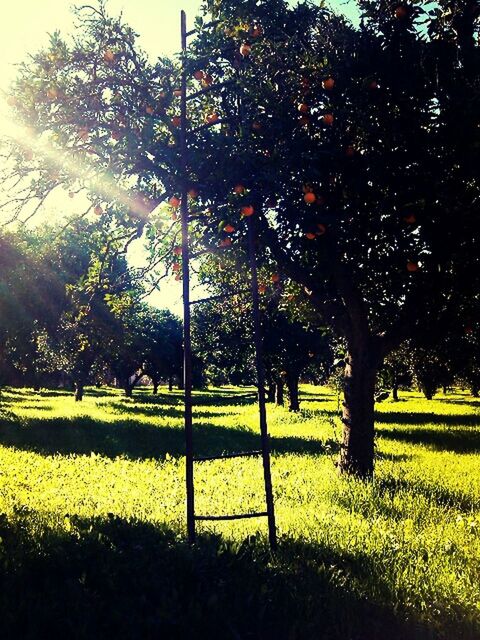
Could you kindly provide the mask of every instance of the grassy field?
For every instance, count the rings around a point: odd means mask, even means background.
[[[184,474],[181,394],[162,391],[156,399],[146,390],[127,400],[114,390],[90,390],[82,404],[60,391],[7,390],[1,394],[0,457],[0,630],[1,638],[255,638],[377,640],[442,638],[451,640],[480,638],[480,402],[459,393],[426,401],[416,393],[404,393],[399,401],[377,404],[377,462],[375,482],[367,484],[338,476],[335,466],[340,428],[336,415],[337,399],[329,390],[306,386],[302,390],[302,411],[295,416],[280,408],[268,408],[273,450],[272,468],[280,544],[278,554],[272,558],[265,542],[265,520],[202,525],[198,544],[191,549],[184,541]],[[258,448],[257,417],[252,389],[227,388],[196,394],[195,446],[198,454]],[[203,463],[196,466],[197,513],[231,513],[264,508],[261,462],[255,458]]]

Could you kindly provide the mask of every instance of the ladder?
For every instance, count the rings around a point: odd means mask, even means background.
[[[187,105],[188,101],[204,93],[215,90],[218,85],[213,84],[187,96],[187,73],[184,60],[181,79],[180,146],[182,179],[180,212],[181,218],[183,303],[184,321],[184,419],[186,454],[186,512],[188,541],[194,544],[196,537],[196,522],[201,521],[216,521],[266,517],[268,522],[269,542],[273,550],[277,545],[274,504],[270,463],[270,441],[267,424],[265,390],[265,375],[263,359],[257,268],[255,245],[256,234],[254,217],[249,216],[247,220],[248,261],[250,272],[255,360],[258,394],[259,421],[261,449],[213,456],[195,457],[193,443],[191,313],[191,305],[201,301],[190,301],[190,269],[188,183],[188,135],[212,125],[208,123],[188,132],[187,127]],[[195,463],[205,463],[211,461],[245,457],[262,456],[266,511],[246,513],[218,515],[199,514],[195,513],[194,470]],[[196,29],[188,31],[186,13],[181,10],[181,44],[182,52],[185,56],[188,38],[196,33]],[[207,28],[217,23],[213,22],[203,27]]]

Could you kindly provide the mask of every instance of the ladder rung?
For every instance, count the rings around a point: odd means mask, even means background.
[[[193,462],[200,462],[216,460],[234,458],[253,456],[260,455],[262,454],[262,450],[252,450],[252,451],[232,453],[212,456],[198,457],[193,458]]]
[[[194,515],[195,520],[230,520],[251,518],[262,517],[268,516],[268,512],[255,512],[253,513],[242,514],[224,515],[213,516],[205,515]]]

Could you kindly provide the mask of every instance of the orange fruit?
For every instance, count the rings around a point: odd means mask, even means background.
[[[212,85],[213,83],[213,78],[211,75],[207,74],[206,73],[203,77],[201,82],[204,87],[207,87]]]
[[[235,193],[240,195],[241,193],[242,195],[245,191],[245,186],[239,183],[240,184],[235,185],[234,190]]]
[[[301,113],[305,114],[309,112],[309,107],[308,105],[304,103],[300,103],[298,106],[298,111]]]
[[[401,20],[402,19],[406,18],[407,14],[407,9],[405,6],[401,5],[395,8],[394,14],[396,18]]]
[[[106,49],[103,56],[105,62],[108,63],[113,63],[115,60],[115,53],[110,49]]]
[[[192,199],[196,199],[198,196],[198,191],[194,188],[190,188],[188,192],[188,196]]]
[[[410,214],[406,216],[402,219],[408,224],[414,224],[416,221],[416,217],[414,214]]]
[[[56,100],[58,97],[58,90],[54,87],[50,87],[49,89],[48,87],[46,94],[48,99],[51,100]]]
[[[419,268],[419,267],[418,263],[414,262],[409,260],[407,263],[407,270],[410,272],[416,272]]]
[[[255,120],[252,124],[252,129],[255,131],[260,131],[262,128],[262,126],[260,122],[256,121]]]
[[[227,224],[224,228],[224,232],[229,233],[233,233],[235,230],[235,226],[234,228],[231,224]]]
[[[71,191],[68,194],[69,198],[73,199],[75,197],[75,193]]]
[[[169,205],[173,208],[178,208],[178,207],[180,204],[180,199],[176,196],[172,196],[169,200]]]
[[[323,116],[323,120],[324,124],[331,126],[332,125],[334,121],[334,117],[332,114],[328,113]]]
[[[155,110],[153,106],[151,105],[146,105],[145,110],[147,114],[152,115],[153,115]]]
[[[198,81],[202,81],[204,77],[205,73],[201,70],[196,70],[193,75],[194,75],[194,78]]]
[[[173,95],[176,97],[180,97],[182,94],[182,90],[179,88],[177,88],[173,90]]]
[[[175,262],[174,264],[173,262],[172,268],[173,272],[179,272],[181,270],[181,266],[180,263]]]
[[[275,273],[271,275],[271,281],[274,283],[278,283],[280,279],[280,275],[277,273]]]
[[[310,122],[310,118],[306,115],[302,115],[299,119],[299,123],[303,126],[305,126],[309,124]]]
[[[181,117],[179,116],[174,116],[171,120],[171,124],[175,127],[180,127],[181,123]]]
[[[316,234],[315,233],[307,232],[306,231],[305,236],[306,238],[310,240],[314,240],[316,238]]]
[[[266,285],[262,284],[261,283],[258,287],[258,291],[260,294],[264,294],[265,293],[267,289]]]
[[[328,91],[333,89],[335,85],[335,80],[331,77],[328,78],[322,81],[322,87],[323,89]]]
[[[316,201],[316,197],[314,193],[312,192],[306,192],[304,196],[304,201],[308,204],[312,204]]]
[[[253,38],[257,38],[262,36],[263,34],[263,30],[261,26],[259,25],[254,25],[254,26],[250,31],[250,33]]]
[[[244,57],[246,57],[250,55],[251,51],[251,45],[247,42],[243,42],[241,45],[239,50],[241,55]]]
[[[205,119],[206,123],[211,124],[213,124],[218,121],[219,117],[217,113],[210,113],[205,116]]]
[[[221,241],[220,240],[219,246],[222,247],[228,247],[232,245],[232,241],[231,238],[226,238]]]
[[[175,277],[176,282],[177,281],[181,281],[182,279],[182,275],[179,273],[177,273]]]
[[[320,236],[325,234],[326,232],[326,227],[324,224],[320,223],[318,223],[317,226],[318,230],[316,233],[316,235]]]
[[[370,90],[374,90],[378,88],[378,82],[375,80],[371,80],[368,85],[368,87]]]
[[[103,214],[103,210],[101,206],[100,205],[96,205],[94,209],[94,214],[100,216]]]
[[[241,215],[245,217],[248,217],[253,215],[254,211],[254,207],[251,205],[246,205],[241,208]]]
[[[173,254],[177,256],[181,255],[182,253],[182,247],[180,246],[175,246],[173,249]]]
[[[113,140],[118,141],[123,137],[123,133],[121,131],[117,130],[116,131],[112,131],[111,136]]]

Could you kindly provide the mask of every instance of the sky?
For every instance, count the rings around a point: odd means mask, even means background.
[[[0,11],[0,90],[3,95],[8,94],[8,89],[16,74],[15,65],[26,59],[29,53],[34,52],[48,43],[48,34],[59,29],[64,34],[74,34],[73,16],[71,10],[73,4],[95,4],[95,0],[86,0],[73,3],[66,0],[24,0],[17,2],[10,0],[2,0]],[[195,15],[200,13],[201,0],[108,0],[107,8],[110,14],[117,15],[122,12],[125,21],[132,26],[139,36],[138,42],[143,49],[153,60],[159,55],[170,55],[178,51],[180,43],[180,12],[183,8],[187,14],[188,26],[192,25]],[[153,294],[149,301],[157,306],[166,307],[179,314],[181,310],[181,284],[172,280],[162,281],[161,290]],[[0,98],[0,135],[7,133],[12,125],[5,101]],[[79,213],[74,207],[79,205],[68,199],[51,203],[54,211],[72,214]],[[352,0],[333,0],[330,4],[339,6],[349,14],[347,4],[352,4]]]

